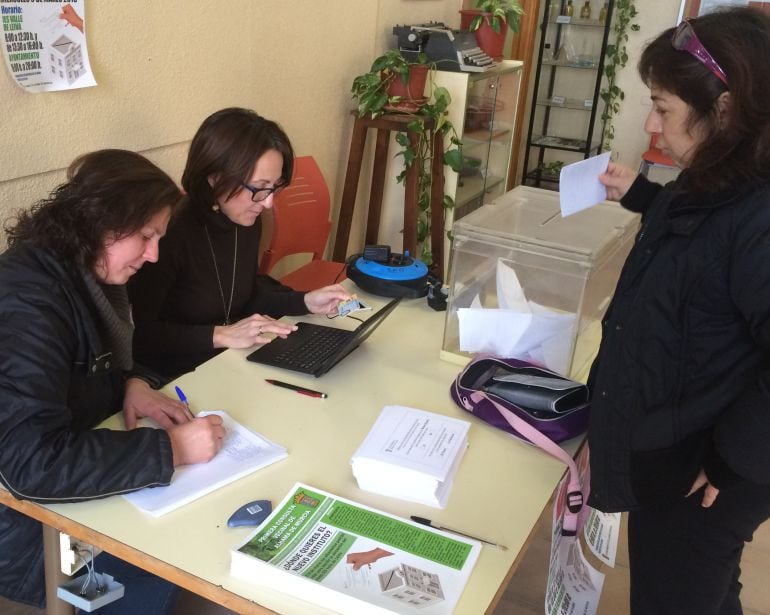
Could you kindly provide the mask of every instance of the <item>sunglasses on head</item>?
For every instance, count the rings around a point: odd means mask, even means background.
[[[675,50],[686,51],[698,60],[705,66],[728,87],[728,80],[725,72],[708,51],[699,39],[689,21],[687,20],[681,22],[674,32],[671,41],[672,46]]]

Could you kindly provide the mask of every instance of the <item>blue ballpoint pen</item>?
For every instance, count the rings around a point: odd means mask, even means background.
[[[187,398],[183,391],[182,391],[180,387],[176,386],[175,385],[175,390],[177,395],[179,399],[187,408],[191,413],[192,414]]]

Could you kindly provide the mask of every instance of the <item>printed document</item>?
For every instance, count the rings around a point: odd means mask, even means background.
[[[231,551],[231,574],[239,579],[275,590],[346,615],[409,613],[431,615],[451,615],[462,593],[480,552],[480,545],[477,541],[439,531],[356,503],[303,484],[297,483],[273,512],[248,538],[242,546]]]
[[[202,412],[197,415],[217,414],[222,417],[226,433],[222,448],[212,460],[207,463],[196,464],[178,467],[175,471],[170,485],[143,489],[123,496],[141,510],[155,517],[163,515],[214,490],[275,462],[285,458],[288,454],[286,449],[270,441],[233,420],[225,411]]]

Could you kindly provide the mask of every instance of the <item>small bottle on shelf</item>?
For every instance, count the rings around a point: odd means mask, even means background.
[[[557,16],[559,15],[559,11],[560,9],[559,4],[559,0],[552,0],[550,4],[549,11],[549,15],[550,21],[555,21]]]
[[[598,20],[603,23],[606,21],[608,10],[608,4],[609,3],[605,2],[600,10]]]
[[[580,12],[580,18],[586,20],[591,20],[591,9],[589,0],[585,0],[585,2]]]
[[[572,0],[568,0],[567,4],[564,7],[562,15],[569,16],[571,17],[573,15],[574,9]]]

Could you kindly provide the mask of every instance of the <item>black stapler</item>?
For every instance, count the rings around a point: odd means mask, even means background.
[[[419,53],[424,53],[429,61],[435,63],[438,69],[451,71],[484,72],[497,66],[496,62],[479,48],[473,33],[454,30],[439,22],[432,22],[427,24],[397,26],[393,27],[393,33],[398,39],[399,52],[408,60],[416,61]]]

